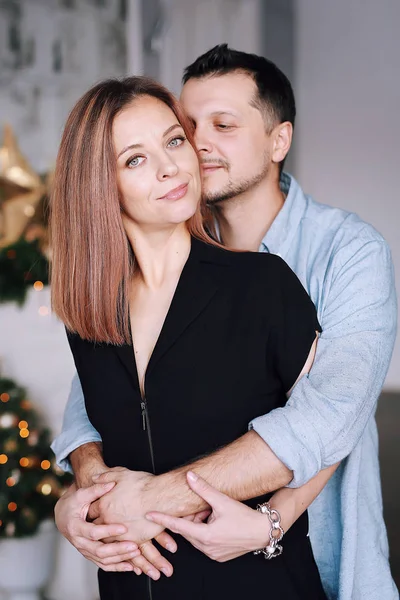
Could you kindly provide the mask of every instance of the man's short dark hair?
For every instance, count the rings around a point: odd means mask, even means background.
[[[262,112],[267,127],[272,130],[277,124],[287,121],[294,125],[296,112],[295,101],[292,87],[288,79],[284,74],[272,61],[260,56],[239,51],[229,48],[227,44],[220,44],[211,49],[197,59],[185,69],[182,81],[183,85],[193,78],[197,79],[209,76],[223,75],[234,72],[242,72],[251,76],[257,86],[257,94],[252,103]]]

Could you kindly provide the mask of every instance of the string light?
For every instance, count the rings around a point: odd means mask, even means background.
[[[37,281],[33,284],[33,288],[37,291],[39,291],[43,290],[44,285],[43,284],[41,281]]]
[[[30,432],[29,431],[27,428],[22,428],[20,431],[20,437],[25,438],[27,438],[28,437]]]
[[[19,462],[20,466],[24,467],[28,467],[30,463],[30,460],[28,458],[24,457],[22,457]]]
[[[2,393],[0,396],[0,400],[4,403],[8,402],[10,398],[9,394],[7,393]]]
[[[6,464],[8,460],[8,456],[4,454],[1,454],[0,457],[0,464]]]
[[[46,496],[51,494],[52,488],[50,484],[46,483],[47,484],[43,484],[41,488],[41,493]]]
[[[21,429],[26,429],[28,428],[28,424],[27,421],[23,420],[18,423],[18,427]]]
[[[1,416],[0,417],[0,427],[6,428],[10,428],[11,427],[15,424],[16,418],[14,414],[10,413],[6,413]]]
[[[43,470],[47,470],[50,469],[51,465],[50,461],[48,460],[43,460],[41,463],[41,467]]]

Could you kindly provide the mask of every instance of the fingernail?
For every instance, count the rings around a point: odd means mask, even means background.
[[[145,516],[147,520],[151,521],[152,522],[154,521],[152,515],[150,514],[146,514]]]
[[[133,568],[134,571],[137,576],[141,575],[141,573],[142,573],[140,569],[136,568]]]
[[[162,568],[164,569],[161,569],[164,574],[164,575],[168,577],[170,574],[170,570],[166,568]]]
[[[120,528],[116,528],[115,533],[116,531],[116,535],[121,535],[125,533],[126,529],[123,527],[118,527]]]
[[[194,482],[198,480],[198,476],[193,472],[188,470],[187,477],[190,481]]]
[[[159,578],[159,573],[155,571],[151,570],[148,572],[148,576],[153,579],[156,580],[160,579]]]
[[[173,544],[167,544],[166,548],[172,553],[176,552],[177,547]]]

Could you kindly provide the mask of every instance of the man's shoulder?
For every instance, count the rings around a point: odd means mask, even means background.
[[[346,210],[318,202],[310,196],[305,196],[306,200],[306,205],[301,224],[303,229],[316,235],[316,240],[329,239],[336,242],[336,246],[342,247],[350,243],[360,246],[373,242],[380,244],[387,245],[384,237],[369,223],[365,221],[357,214]]]

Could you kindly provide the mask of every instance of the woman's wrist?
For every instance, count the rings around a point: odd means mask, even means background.
[[[251,509],[253,513],[253,517],[254,525],[252,539],[253,538],[251,551],[255,551],[267,546],[269,542],[269,538],[271,529],[271,525],[267,517],[256,509]]]
[[[281,517],[279,512],[275,509],[273,509],[269,503],[266,502],[257,506],[257,512],[267,518],[269,525],[268,541],[262,547],[253,552],[257,555],[263,553],[265,558],[268,559],[279,556],[283,552],[283,548],[280,543],[283,537],[284,531],[281,525]]]

